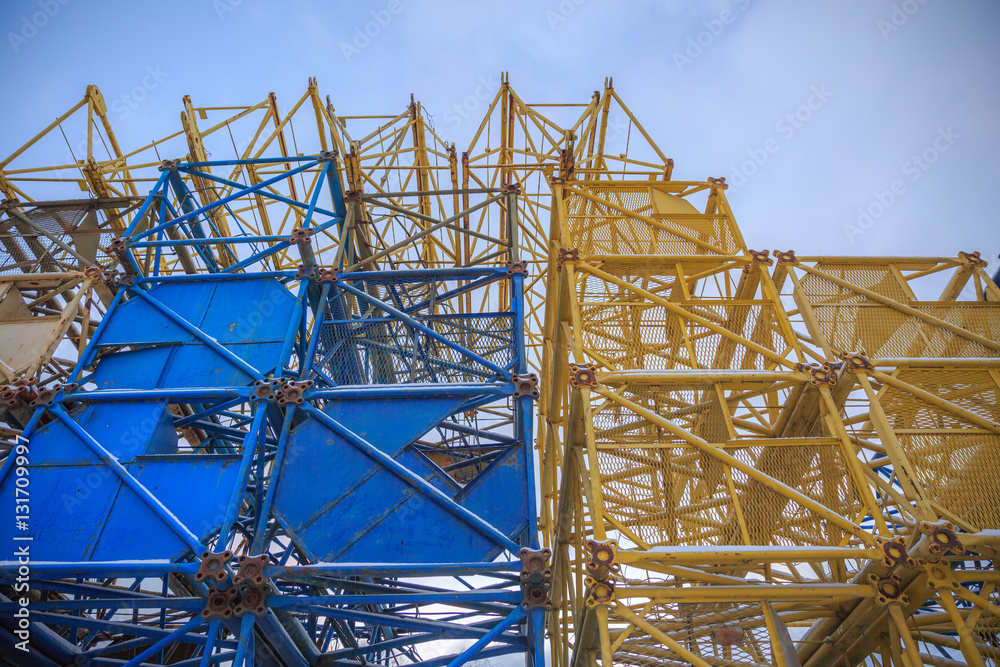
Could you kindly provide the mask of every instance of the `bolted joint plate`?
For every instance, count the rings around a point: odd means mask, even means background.
[[[567,262],[576,262],[580,261],[580,251],[576,248],[569,249],[565,248],[559,248],[556,264],[557,270],[561,270],[562,266]]]
[[[519,556],[522,562],[522,569],[520,575],[520,584],[523,595],[522,605],[523,609],[532,609],[541,608],[547,610],[553,609],[553,604],[549,596],[553,576],[550,566],[551,551],[547,549],[537,550],[521,549]]]
[[[817,386],[824,384],[835,386],[838,380],[837,370],[843,365],[842,362],[828,362],[821,365],[816,363],[808,364],[804,364],[800,363],[796,365],[796,371],[802,373],[808,373],[810,376],[810,385]]]
[[[588,573],[597,580],[606,580],[614,574],[620,572],[621,568],[620,564],[616,562],[616,556],[618,544],[615,540],[609,540],[605,542],[600,542],[593,540],[588,540],[586,545],[590,555],[590,560],[587,565]]]
[[[524,396],[539,397],[538,382],[538,377],[534,374],[530,374],[524,375],[512,374],[512,382],[515,388],[513,395],[516,399]]]
[[[314,384],[312,380],[302,381],[289,381],[285,380],[280,383],[278,389],[275,394],[278,404],[282,405],[289,404],[294,404],[298,405],[304,403],[304,392]]]
[[[847,367],[848,371],[854,372],[875,370],[869,359],[868,359],[864,350],[857,352],[841,352],[840,355]]]
[[[968,268],[977,267],[986,267],[989,263],[985,260],[981,259],[981,253],[977,251],[972,253],[960,252],[958,254],[959,258],[963,261],[964,266]]]
[[[588,607],[593,608],[599,605],[604,605],[611,606],[616,602],[617,598],[615,592],[615,583],[612,579],[602,581],[589,576],[585,578],[585,584],[588,592],[586,603]]]
[[[890,605],[896,605],[905,606],[909,604],[909,598],[903,591],[900,577],[894,574],[889,575],[881,578],[874,574],[869,574],[867,578],[869,582],[875,589],[876,593],[875,600],[878,605],[884,607]]]
[[[904,542],[893,540],[885,540],[881,538],[876,538],[882,553],[882,563],[887,569],[892,569],[898,566],[904,566],[910,569],[916,567],[916,561],[907,554],[906,548]]]
[[[266,601],[269,590],[267,586],[255,586],[243,585],[238,588],[233,600],[235,604],[233,611],[236,616],[243,616],[248,614],[263,615],[266,611]]]
[[[570,384],[574,387],[580,387],[585,386],[590,387],[594,387],[598,385],[597,376],[597,367],[592,364],[570,364]]]
[[[207,551],[203,552],[199,569],[195,576],[196,582],[209,581],[209,582],[216,581],[221,582],[226,580],[227,576],[226,569],[226,564],[233,554],[227,550],[218,554]]]
[[[934,524],[927,522],[921,522],[919,526],[920,531],[929,537],[930,543],[928,550],[932,557],[939,558],[946,556],[950,553],[961,556],[965,554],[966,548],[957,537],[953,525],[949,523]]]
[[[749,273],[754,264],[762,266],[771,266],[773,263],[773,259],[769,258],[769,250],[757,251],[750,249],[748,251],[750,255],[750,263],[743,266],[743,273]]]
[[[254,587],[258,587],[264,585],[264,569],[268,562],[268,556],[265,554],[257,556],[248,556],[244,555],[239,557],[239,570],[233,581],[235,586],[244,585]]]
[[[233,614],[233,610],[231,604],[236,592],[235,588],[224,590],[209,588],[208,595],[205,607],[201,613],[203,618],[230,618]]]

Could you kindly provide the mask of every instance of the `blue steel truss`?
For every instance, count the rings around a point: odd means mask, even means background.
[[[309,236],[330,229],[343,238],[347,211],[334,159],[325,156],[244,162],[293,164],[287,171],[248,188],[198,169],[235,163],[167,163],[128,231],[112,248],[126,271],[113,279],[117,294],[66,385],[39,398],[20,445],[0,468],[0,515],[14,518],[20,489],[31,496],[23,527],[5,520],[0,531],[3,542],[30,548],[31,646],[33,664],[142,665],[456,665],[508,654],[524,654],[527,666],[543,665],[542,628],[548,585],[547,552],[537,550],[531,421],[534,377],[527,374],[523,345],[523,272],[519,265],[415,270],[343,270],[359,258],[344,251],[332,267],[317,265]],[[209,213],[250,195],[270,197],[300,211],[302,223],[293,236],[220,236]],[[0,562],[0,647],[11,656],[16,635],[18,562]],[[281,196],[267,186],[307,170],[319,171],[320,183],[306,203]],[[159,276],[160,252],[182,246],[196,254],[201,273]],[[197,206],[183,177],[194,175],[234,188],[210,206]],[[267,257],[297,251],[299,270],[267,271]],[[147,276],[136,259],[140,251],[156,253]],[[471,296],[484,307],[471,314],[457,305]],[[333,206],[318,206],[324,183]],[[420,657],[419,648],[430,645],[438,657]]]

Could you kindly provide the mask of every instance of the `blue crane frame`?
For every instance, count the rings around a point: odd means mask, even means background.
[[[548,602],[548,552],[538,549],[531,422],[535,377],[528,375],[524,352],[523,265],[342,272],[345,253],[331,270],[318,265],[308,238],[334,226],[343,238],[347,211],[334,154],[309,157],[198,163],[165,162],[158,180],[115,249],[126,274],[113,278],[116,296],[64,387],[40,397],[20,447],[0,467],[0,508],[15,516],[20,475],[30,479],[31,508],[25,530],[4,522],[5,543],[30,545],[31,659],[41,664],[128,664],[338,665],[387,664],[402,657],[421,665],[460,665],[469,660],[522,652],[529,666],[543,665],[543,621]],[[305,212],[292,236],[220,236],[207,213],[250,195],[270,198]],[[282,173],[250,187],[232,183],[199,168],[240,164],[290,165]],[[205,267],[198,275],[159,275],[161,251],[181,246],[192,248]],[[267,187],[310,169],[321,175],[307,203],[284,197]],[[196,175],[233,188],[230,194],[199,208],[183,178]],[[421,660],[413,648],[442,638],[473,643],[459,653]],[[298,248],[302,262],[298,271],[256,271],[267,257]],[[494,308],[462,313],[449,304],[471,293]],[[156,253],[150,275],[143,275],[132,251],[145,247]],[[0,646],[13,651],[17,625],[6,620],[0,630]],[[19,563],[0,562],[0,582],[15,584]],[[7,596],[0,600],[0,615],[13,619],[21,603]],[[511,192],[486,191],[485,205],[511,203]],[[204,434],[182,453],[177,432]],[[333,203],[332,211],[317,205],[324,182]],[[509,416],[480,426],[478,413]],[[506,282],[507,309],[493,293]]]

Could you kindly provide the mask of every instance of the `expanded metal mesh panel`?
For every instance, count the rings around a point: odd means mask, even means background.
[[[715,248],[727,255],[737,253],[737,245],[727,217],[681,214],[655,215],[651,205],[649,189],[644,187],[618,187],[589,187],[590,193],[603,200],[599,202],[580,196],[570,196],[566,202],[567,223],[570,230],[570,245],[585,255],[697,255],[718,254],[710,248]],[[656,219],[657,226],[616,209],[622,209]]]
[[[737,469],[683,442],[669,432],[646,421],[628,409],[616,407],[594,413],[594,425],[605,510],[650,545],[741,544],[802,546],[838,544],[843,537],[842,531],[813,512]],[[785,486],[791,487],[842,516],[856,517],[862,505],[849,476],[838,445],[753,445],[750,439],[746,445],[725,447],[728,453]],[[715,440],[726,435],[718,403],[689,387],[666,392],[663,388],[645,387],[631,400],[672,418],[672,422]],[[727,474],[739,499],[739,513],[729,489]]]
[[[1000,357],[1000,352],[928,322],[885,305],[870,303],[859,303],[850,305],[813,305],[812,309],[822,334],[834,348],[851,351],[864,350],[873,358],[919,357],[926,358],[953,357]],[[916,305],[915,309],[991,340],[1000,340],[1000,308],[990,303],[964,303],[953,305]]]
[[[94,263],[106,263],[109,258],[102,248],[108,246],[115,237],[112,231],[102,231],[87,222],[88,208],[33,209],[23,214],[50,236],[43,234],[16,217],[8,214],[0,222],[0,274],[48,272],[59,272],[68,267],[79,268],[80,261],[70,255],[49,237],[54,237]]]
[[[979,644],[981,656],[985,664],[990,667],[997,667],[1000,663],[1000,617],[985,613],[978,616],[972,631],[974,640]],[[993,591],[988,595],[983,595],[993,605],[1000,606],[1000,590],[989,583],[984,583],[983,587],[992,587]],[[991,569],[995,569],[995,563],[991,562]]]
[[[817,264],[817,268],[837,278],[892,299],[902,302],[908,301],[908,295],[902,284],[887,265],[871,264],[824,264]],[[803,291],[812,303],[859,303],[868,301],[867,297],[824,278],[811,274],[805,274],[800,281]]]
[[[846,466],[839,448],[834,445],[798,445],[791,446],[747,447],[729,451],[740,460],[776,480],[799,491],[818,503],[844,517],[856,517],[862,508],[858,494],[846,473]],[[755,544],[779,544],[787,546],[808,545],[835,545],[843,538],[842,531],[802,505],[786,500],[785,496],[750,478],[740,470],[732,471],[751,542]]]
[[[988,370],[911,370],[900,371],[899,379],[979,416],[1000,424],[1000,388]],[[929,429],[974,427],[967,420],[921,399],[906,391],[888,386],[879,401],[893,428],[902,429],[924,428]]]
[[[676,603],[655,605],[645,616],[647,620],[686,649],[699,656],[711,665],[774,665],[774,661],[763,611],[759,603],[740,604],[718,603]],[[691,663],[637,627],[615,653],[615,663],[645,667],[668,665],[687,665]],[[611,620],[618,620],[618,616],[612,612]]]
[[[456,349],[417,327],[394,317],[378,306],[349,294],[331,296],[326,305],[315,361],[336,384],[385,384],[427,382],[480,382],[494,378],[497,372],[470,356],[475,355],[500,368],[507,368],[515,358],[514,314],[504,312],[496,313],[466,314],[453,312],[457,303],[439,295],[448,288],[427,280],[368,279],[354,284],[391,308],[407,312],[410,318],[462,350]],[[487,293],[473,296],[478,301],[489,301]]]
[[[980,529],[1000,529],[1000,436],[986,433],[954,433],[896,434],[912,465],[921,484],[937,504]]]
[[[611,300],[600,305],[593,304],[581,305],[584,345],[619,366],[650,369],[695,368],[738,368],[763,369],[767,367],[766,360],[742,343],[656,304]],[[783,336],[779,333],[774,306],[761,302],[724,303],[693,302],[680,304],[691,314],[721,327],[737,336],[777,353],[785,348]],[[759,327],[761,318],[766,321]]]

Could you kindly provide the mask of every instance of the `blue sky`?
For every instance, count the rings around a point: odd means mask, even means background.
[[[0,54],[7,102],[0,107],[0,154],[6,155],[82,96],[87,83],[97,83],[115,111],[114,101],[145,82],[156,82],[115,131],[145,141],[178,129],[182,95],[190,94],[198,105],[252,104],[273,90],[286,105],[303,92],[311,75],[342,113],[384,113],[402,110],[412,91],[425,105],[442,133],[463,148],[477,124],[448,111],[485,84],[496,87],[501,70],[509,71],[514,87],[527,102],[585,101],[607,76],[675,165],[675,179],[727,176],[731,203],[750,248],[794,248],[799,254],[944,255],[979,249],[996,270],[1000,228],[987,195],[1000,176],[1000,40],[1000,4],[983,0],[845,0],[841,2],[793,2],[786,0],[635,1],[567,0],[448,2],[441,0],[373,0],[369,2],[264,2],[260,0],[178,0],[168,3],[77,0],[6,0],[0,8]],[[383,24],[367,44],[356,36],[380,16]]]

